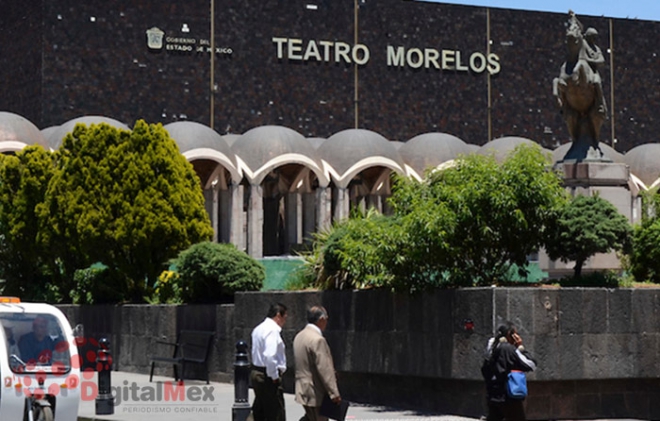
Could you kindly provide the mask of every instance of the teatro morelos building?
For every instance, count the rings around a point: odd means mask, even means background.
[[[163,123],[200,176],[218,241],[231,242],[256,257],[287,254],[301,245],[312,232],[348,215],[352,207],[374,207],[386,213],[392,172],[420,178],[426,168],[441,166],[464,153],[496,153],[500,158],[519,143],[537,142],[561,160],[570,137],[552,95],[552,79],[558,76],[565,53],[564,43],[567,15],[403,0],[190,0],[176,2],[149,0],[122,2],[65,0],[31,1],[5,0],[0,18],[0,147],[6,153],[36,142],[54,150],[76,122],[105,122],[128,129],[138,119]],[[660,174],[660,147],[654,144],[660,125],[660,61],[655,48],[660,40],[660,22],[580,16],[583,25],[596,28],[606,61],[600,72],[610,117],[602,127],[601,145],[609,159],[627,164],[631,171],[616,205],[632,222],[638,218],[638,191],[655,185]]]

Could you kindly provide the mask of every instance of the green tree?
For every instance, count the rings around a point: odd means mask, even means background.
[[[435,237],[427,237],[423,234],[434,225],[417,224],[422,219],[403,218],[382,215],[371,209],[365,215],[357,214],[334,225],[330,230],[316,233],[312,251],[303,254],[304,264],[298,269],[293,280],[289,285],[298,289],[310,287],[324,289],[351,289],[384,288],[399,292],[415,293],[437,287],[445,280],[440,276],[444,267],[442,263],[442,253],[433,247],[440,243]],[[435,213],[431,219],[443,219]],[[437,252],[438,256],[430,255]]]
[[[418,292],[448,283],[456,285],[459,281],[455,279],[449,279],[447,275],[455,257],[452,241],[457,222],[456,214],[445,201],[440,200],[435,191],[436,184],[429,178],[421,183],[397,175],[394,185],[393,196],[390,201],[394,211],[395,226],[400,226],[400,232],[392,236],[390,241],[382,244],[387,258],[389,268],[393,272],[397,290],[405,290],[404,285],[408,285],[410,292]]]
[[[397,215],[416,220],[411,226],[418,227],[411,234],[414,247],[421,242],[432,240],[434,253],[425,255],[422,250],[415,260],[421,262],[431,259],[439,259],[452,283],[459,285],[493,284],[504,280],[512,264],[516,264],[524,272],[529,254],[542,247],[546,223],[565,199],[560,176],[550,169],[550,158],[542,153],[540,147],[523,145],[517,148],[502,164],[498,164],[493,156],[471,155],[458,160],[452,168],[428,173],[426,181],[419,183],[413,180],[400,179],[395,188],[392,203]]]
[[[630,270],[635,279],[641,282],[648,280],[655,283],[660,283],[660,213],[660,195],[655,191],[651,191],[642,197],[643,208],[641,224],[637,225],[634,229],[632,243],[632,249],[630,255]]]
[[[179,152],[175,143],[161,125],[151,125],[139,120],[132,131],[117,129],[105,124],[87,126],[78,124],[64,140],[61,147],[56,153],[56,173],[50,183],[43,203],[38,206],[38,214],[43,227],[49,227],[43,233],[43,243],[60,257],[62,271],[67,282],[72,282],[76,270],[90,267],[93,263],[100,262],[114,272],[121,274],[129,280],[130,301],[139,302],[151,293],[151,289],[166,262],[191,245],[210,238],[213,232],[205,208],[199,180],[192,167]],[[73,285],[67,285],[67,290],[73,290]]]
[[[574,278],[580,277],[582,268],[586,260],[597,253],[606,253],[612,251],[627,251],[630,245],[632,228],[628,221],[611,203],[597,195],[591,196],[584,196],[580,195],[575,197],[565,206],[561,209],[548,232],[546,243],[546,249],[550,258],[554,260],[560,259],[564,262],[575,261]]]
[[[232,302],[236,291],[257,291],[262,288],[265,277],[265,268],[257,261],[231,244],[223,244],[207,242],[202,242],[191,246],[179,254],[177,258],[172,260],[178,276],[169,282],[177,282],[175,289],[179,292],[181,301],[187,303],[213,303]]]
[[[319,286],[341,289],[350,288],[382,287],[387,286],[392,282],[393,276],[387,264],[387,260],[383,254],[383,245],[388,242],[388,234],[397,229],[388,222],[392,219],[371,212],[364,216],[355,217],[341,222],[332,231],[323,245],[322,256],[323,273],[319,280]]]
[[[329,232],[316,237],[313,252],[305,257],[306,265],[301,272],[306,284],[321,287],[336,287],[342,285],[353,287],[383,287],[398,291],[417,292],[445,285],[466,286],[497,283],[506,280],[513,263],[525,273],[527,256],[542,246],[546,224],[566,199],[559,175],[550,169],[550,161],[537,146],[521,146],[500,166],[492,156],[471,155],[457,160],[454,166],[440,171],[429,172],[423,182],[397,176],[390,202],[395,215],[361,218],[340,223]]]
[[[39,227],[36,216],[36,206],[42,202],[49,182],[55,170],[52,154],[39,146],[29,146],[14,155],[0,155],[0,276],[5,282],[2,294],[17,295],[26,300],[38,300],[53,299],[52,292],[56,295],[58,291],[47,287],[49,283],[48,269],[55,261],[39,243]]]

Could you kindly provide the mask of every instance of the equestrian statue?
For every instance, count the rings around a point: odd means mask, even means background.
[[[573,143],[563,160],[603,160],[603,154],[599,146],[599,139],[601,127],[607,116],[607,107],[604,99],[601,79],[598,70],[605,62],[602,50],[595,44],[598,33],[595,28],[588,28],[584,33],[582,25],[573,11],[569,11],[569,17],[566,33],[566,43],[567,53],[566,62],[562,65],[559,77],[553,80],[553,93],[557,100]]]

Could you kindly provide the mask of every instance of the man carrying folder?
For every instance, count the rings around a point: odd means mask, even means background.
[[[307,312],[308,325],[296,335],[293,345],[295,364],[295,401],[304,406],[305,416],[300,421],[327,421],[328,417],[321,414],[321,407],[325,396],[328,395],[330,400],[339,407],[341,403],[341,397],[338,390],[333,360],[328,344],[323,335],[328,322],[328,315],[326,309],[320,306],[313,306]]]

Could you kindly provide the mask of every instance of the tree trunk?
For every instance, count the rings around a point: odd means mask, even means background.
[[[583,265],[585,260],[576,260],[575,266],[574,269],[574,276],[576,279],[581,277],[581,273]]]

